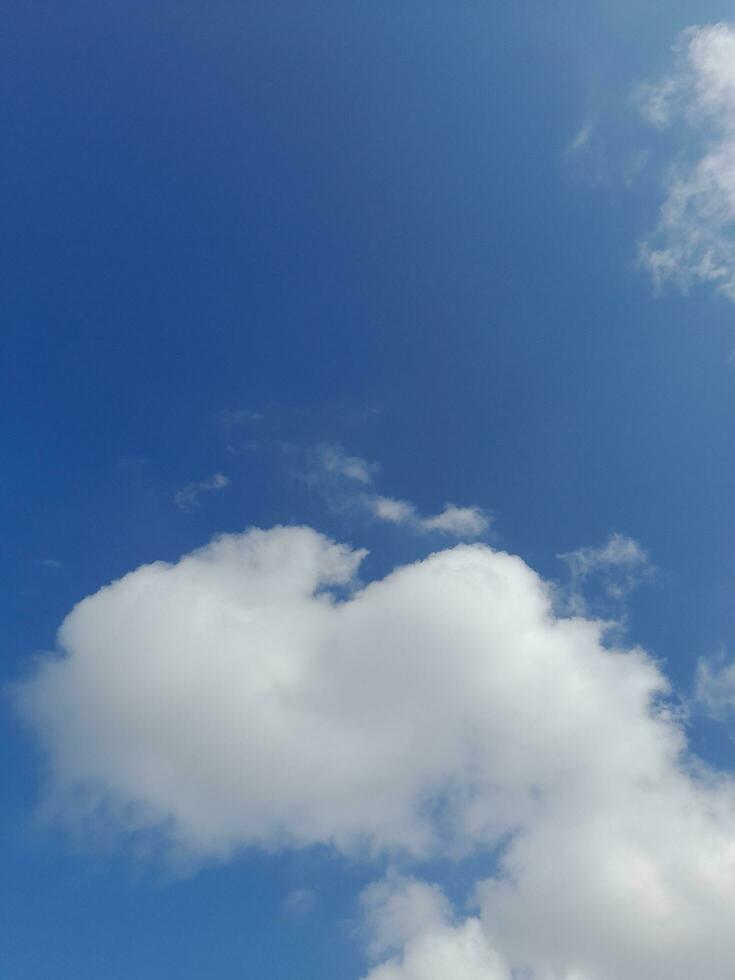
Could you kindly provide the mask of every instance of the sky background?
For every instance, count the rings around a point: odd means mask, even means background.
[[[361,575],[369,580],[444,545],[438,537],[372,521],[313,475],[315,447],[334,446],[372,463],[379,491],[435,515],[449,501],[492,515],[486,541],[520,555],[545,578],[567,586],[570,572],[558,555],[604,544],[615,531],[639,542],[657,571],[624,604],[625,638],[662,660],[680,698],[690,698],[697,660],[732,648],[735,631],[735,445],[735,310],[730,299],[709,286],[657,288],[638,260],[638,246],[656,228],[670,162],[693,151],[680,127],[659,132],[642,118],[636,88],[672,69],[671,47],[684,27],[733,18],[735,7],[723,2],[508,2],[479,0],[77,2],[8,4],[0,37],[3,401],[1,650],[5,688],[30,672],[74,603],[144,563],[175,560],[220,532],[302,523],[370,551]],[[274,854],[247,848],[232,861],[184,874],[128,850],[91,850],[36,822],[45,762],[7,700],[2,716],[2,975],[26,980],[177,977],[355,980],[366,971],[355,898],[377,869],[321,848]],[[690,742],[708,762],[733,767],[729,731],[692,710]],[[489,859],[422,867],[458,895]],[[175,501],[178,492],[218,475],[222,484]]]

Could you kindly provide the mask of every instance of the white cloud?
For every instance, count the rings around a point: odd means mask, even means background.
[[[408,502],[388,497],[377,495],[366,495],[363,499],[366,507],[376,519],[390,523],[412,523],[417,521],[416,508]]]
[[[321,444],[315,448],[318,466],[326,473],[365,485],[370,484],[377,467],[375,463],[370,463],[358,456],[348,456],[339,445],[329,444]]]
[[[370,947],[374,956],[390,955],[385,961],[370,971],[365,980],[512,980],[510,972],[490,945],[480,920],[471,918],[458,925],[454,923],[450,904],[439,888],[411,879],[390,876],[386,881],[373,884],[363,893],[362,902],[367,925],[372,935]]]
[[[572,602],[578,610],[582,610],[581,592],[586,582],[593,578],[599,582],[609,599],[622,599],[641,584],[652,580],[655,575],[655,569],[648,554],[639,543],[630,537],[614,532],[603,546],[595,547],[585,547],[557,556],[568,565],[571,577]]]
[[[482,534],[489,527],[489,520],[478,507],[458,507],[448,502],[440,513],[432,517],[426,518],[421,521],[421,527],[427,531],[438,531],[459,537],[476,537]]]
[[[408,525],[418,532],[430,532],[435,531],[461,538],[476,538],[486,531],[489,525],[489,520],[479,507],[458,507],[448,502],[441,512],[431,517],[423,518],[419,515],[414,505],[406,501],[378,495],[364,495],[363,500],[364,505],[376,519],[384,522]]]
[[[700,659],[697,667],[695,687],[695,698],[710,716],[717,720],[725,720],[735,714],[735,661],[728,661],[722,653],[717,657]]]
[[[384,495],[362,491],[356,493],[354,483],[362,484],[363,489],[373,485],[377,465],[357,456],[348,456],[339,445],[321,444],[309,454],[306,480],[313,487],[319,488],[332,508],[337,511],[353,509],[367,511],[375,520],[398,525],[403,525],[419,533],[436,531],[460,538],[477,538],[486,531],[490,523],[488,518],[478,506],[460,507],[448,502],[442,511],[434,516],[422,517],[413,503]]]
[[[155,829],[176,853],[222,859],[240,847],[330,845],[345,853],[399,852],[406,857],[456,856],[503,845],[497,875],[478,887],[479,915],[457,924],[438,893],[411,890],[405,914],[391,913],[377,930],[372,952],[386,958],[369,980],[435,980],[434,960],[455,980],[497,980],[505,968],[538,980],[671,980],[672,976],[730,980],[735,973],[731,910],[735,905],[735,789],[730,776],[709,772],[687,754],[683,728],[663,700],[668,686],[659,668],[643,651],[610,648],[600,622],[554,615],[549,588],[521,559],[480,545],[458,545],[349,592],[363,554],[333,543],[308,528],[276,528],[223,537],[176,563],[143,566],[75,606],[59,631],[60,656],[45,659],[18,691],[18,703],[47,750],[51,808],[68,820],[96,828],[95,819],[135,833]]]
[[[648,268],[658,285],[669,279],[685,289],[698,283],[709,283],[735,301],[735,102],[735,26],[727,22],[684,31],[676,47],[676,65],[673,73],[655,85],[643,86],[639,93],[640,105],[645,116],[657,127],[667,127],[676,118],[683,118],[697,134],[694,152],[687,155],[687,160],[672,167],[667,180],[667,195],[660,212],[658,227],[652,236],[641,244],[641,261]]]
[[[190,483],[175,494],[174,502],[182,511],[190,511],[199,506],[201,493],[204,493],[223,489],[228,486],[230,482],[228,477],[221,473],[216,473],[202,481]]]

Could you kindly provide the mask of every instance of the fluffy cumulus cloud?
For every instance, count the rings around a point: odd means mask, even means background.
[[[439,888],[416,880],[391,876],[388,880],[372,885],[363,893],[362,902],[366,923],[371,935],[369,947],[373,957],[383,959],[364,980],[512,980],[510,972],[490,943],[479,918],[470,918],[459,924],[455,923],[451,906]]]
[[[675,50],[676,64],[672,73],[656,84],[644,86],[640,91],[640,103],[645,116],[656,126],[665,127],[682,118],[694,134],[694,150],[670,170],[667,180],[667,191],[656,232],[641,246],[641,258],[658,284],[670,279],[685,289],[698,283],[710,283],[735,301],[735,104],[735,24],[722,23],[688,30],[681,35]]]
[[[730,778],[707,770],[688,754],[682,726],[666,706],[667,684],[658,666],[640,649],[613,649],[595,620],[555,615],[550,587],[519,558],[476,544],[456,545],[363,586],[355,579],[364,553],[334,543],[309,528],[278,528],[222,537],[176,563],[145,565],[78,604],[60,628],[58,656],[44,659],[18,691],[18,705],[46,747],[52,805],[68,819],[93,826],[95,816],[132,833],[155,829],[175,851],[204,858],[223,858],[241,846],[292,847],[325,844],[352,855],[455,856],[497,848],[497,872],[477,886],[474,914],[458,920],[437,888],[397,878],[378,885],[364,899],[377,961],[369,980],[506,980],[521,976],[542,980],[730,980],[735,973],[735,788]]]

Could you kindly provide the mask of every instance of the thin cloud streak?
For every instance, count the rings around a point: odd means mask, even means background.
[[[176,493],[174,497],[174,502],[179,509],[186,512],[196,509],[200,504],[201,495],[207,493],[224,489],[230,484],[229,478],[222,473],[218,472],[202,481],[194,482],[187,485]]]

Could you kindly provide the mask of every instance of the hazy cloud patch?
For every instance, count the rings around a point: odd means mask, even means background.
[[[339,445],[329,444],[320,444],[315,449],[318,463],[325,472],[364,485],[371,484],[378,468],[376,463],[371,463],[360,457],[348,455]]]
[[[735,661],[728,659],[724,652],[714,657],[702,658],[698,661],[695,683],[695,699],[710,717],[719,721],[730,720],[735,714]]]
[[[619,602],[641,585],[653,581],[657,572],[648,553],[637,541],[614,531],[603,545],[595,547],[583,547],[557,556],[568,566],[570,577],[568,600],[573,611],[583,612],[586,607],[585,593],[590,588],[600,591],[604,597],[613,602]]]
[[[297,888],[291,890],[286,897],[283,904],[283,909],[284,913],[292,918],[299,919],[305,918],[314,909],[316,902],[316,896],[312,889],[304,888]]]
[[[190,483],[176,493],[174,499],[176,506],[183,511],[192,511],[200,505],[200,499],[203,494],[224,489],[230,484],[229,478],[222,473],[218,472],[204,480]]]

